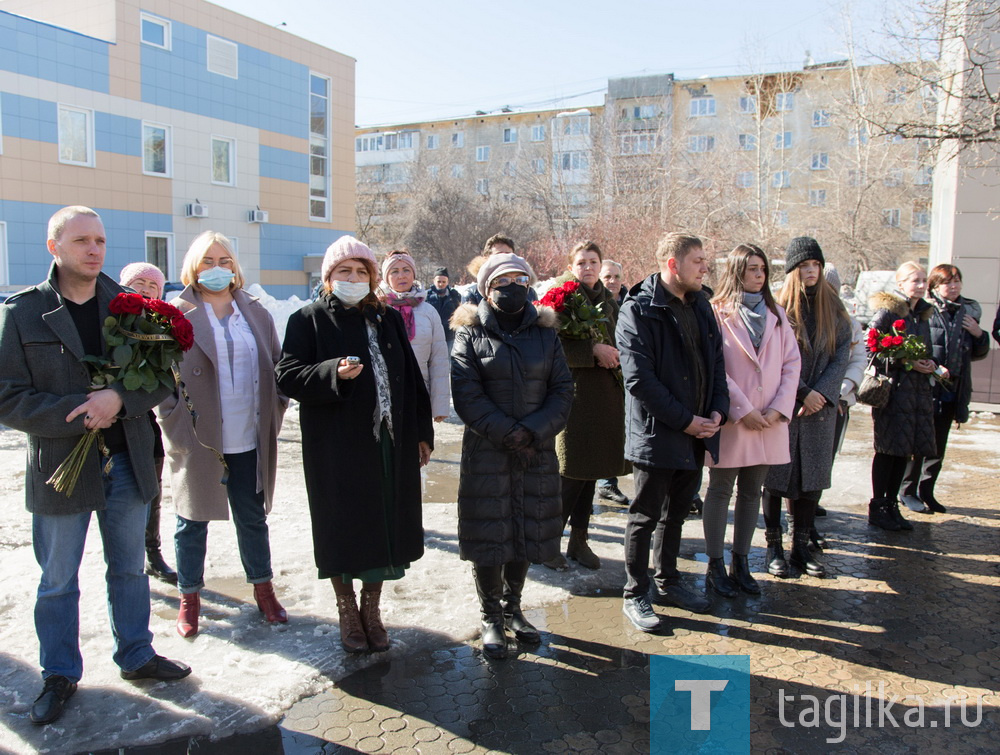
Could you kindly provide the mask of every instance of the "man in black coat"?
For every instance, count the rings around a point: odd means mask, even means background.
[[[461,303],[462,298],[458,291],[450,286],[450,276],[447,268],[442,267],[436,270],[433,279],[433,286],[428,291],[426,299],[427,303],[434,307],[441,319],[450,353],[455,334],[450,325],[451,318],[455,311]]]
[[[659,617],[654,613],[649,600],[698,612],[706,612],[710,602],[681,586],[676,562],[680,546],[682,525],[701,482],[705,451],[717,460],[719,447],[718,432],[730,411],[720,331],[708,300],[702,290],[702,280],[708,271],[707,258],[698,236],[671,232],[662,238],[655,253],[660,270],[632,288],[623,304],[616,331],[626,392],[626,457],[633,462],[636,493],[630,506],[625,536],[626,581],[623,612],[639,630],[651,632],[659,628]],[[662,521],[663,533],[654,544],[655,582],[651,597],[648,570],[650,544],[656,524]]]

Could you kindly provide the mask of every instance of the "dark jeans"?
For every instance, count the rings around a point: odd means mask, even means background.
[[[564,528],[568,521],[573,529],[580,529],[584,531],[588,529],[593,506],[593,501],[595,490],[595,480],[579,480],[561,477],[562,515]]]
[[[937,457],[924,457],[916,456],[908,463],[903,482],[905,487],[902,493],[918,497],[922,499],[934,498],[934,491],[938,477],[942,468],[945,451],[951,428],[955,420],[956,410],[956,402],[941,403],[941,411],[935,414],[934,420]]]
[[[164,464],[164,457],[154,457],[154,462],[158,483],[157,492],[150,503],[150,507],[145,530],[145,547],[147,552],[159,552],[161,548],[160,523],[160,516],[162,493],[162,472]]]
[[[650,545],[658,523],[662,521],[662,537],[658,536],[653,544],[654,578],[658,586],[675,583],[680,576],[675,563],[679,553],[683,523],[691,507],[691,500],[701,486],[702,467],[692,470],[667,470],[635,465],[634,475],[635,495],[630,503],[625,535],[625,554],[627,578],[623,596],[629,598],[649,594],[649,576],[648,572]]]
[[[248,582],[255,584],[272,581],[272,574],[268,527],[266,521],[264,493],[256,490],[257,451],[253,450],[243,453],[223,454],[230,471],[227,486],[227,492],[237,535],[237,541],[242,563]],[[186,594],[198,592],[204,587],[204,565],[207,547],[208,521],[189,520],[178,515],[175,542],[179,591]]]

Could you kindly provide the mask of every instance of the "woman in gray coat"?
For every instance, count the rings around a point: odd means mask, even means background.
[[[452,392],[455,410],[466,425],[463,439],[459,496],[459,542],[461,559],[472,561],[482,616],[482,636],[485,655],[494,658],[507,657],[505,624],[524,642],[538,643],[540,635],[521,613],[520,599],[530,562],[539,563],[556,556],[562,529],[559,466],[555,451],[555,435],[565,426],[572,401],[573,381],[556,333],[557,317],[550,308],[536,309],[528,300],[528,287],[534,275],[526,260],[514,254],[498,254],[490,256],[478,272],[477,287],[483,298],[478,305],[464,304],[452,315],[452,327],[457,331],[452,354]]]
[[[790,576],[783,550],[780,521],[781,498],[791,500],[793,540],[790,561],[811,576],[824,577],[826,571],[808,548],[810,532],[814,525],[816,509],[823,490],[830,487],[839,397],[851,350],[851,328],[848,315],[836,291],[823,277],[824,257],[819,244],[811,237],[798,237],[791,240],[786,250],[786,280],[776,299],[785,310],[798,342],[802,361],[794,416],[789,424],[790,463],[771,467],[764,482],[763,509],[766,529],[768,573],[780,577]]]
[[[199,419],[197,429],[178,390],[157,408],[166,447],[172,494],[177,514],[175,540],[180,604],[176,630],[185,638],[197,635],[209,521],[234,519],[241,561],[248,581],[252,583],[256,604],[269,622],[287,622],[287,614],[274,595],[267,518],[273,497],[277,467],[277,437],[288,400],[277,392],[274,368],[281,351],[272,317],[256,299],[243,292],[244,278],[230,241],[223,234],[207,230],[194,239],[182,265],[181,281],[187,286],[175,303],[192,324],[195,343],[180,365],[180,374]],[[224,480],[220,453],[229,472]]]

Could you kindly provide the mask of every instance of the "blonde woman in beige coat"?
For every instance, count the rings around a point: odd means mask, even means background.
[[[277,438],[287,401],[277,390],[273,367],[280,357],[280,345],[271,316],[261,304],[243,290],[244,278],[230,241],[220,233],[206,230],[193,241],[183,261],[181,280],[187,286],[175,303],[192,324],[195,344],[180,365],[182,379],[198,417],[197,429],[178,390],[158,408],[167,454],[173,499],[177,515],[175,543],[180,601],[177,630],[183,638],[197,635],[209,521],[228,520],[232,510],[242,564],[249,583],[253,584],[256,603],[269,622],[287,622],[287,614],[274,595],[267,521],[275,487]],[[223,482],[224,468],[218,454],[224,457],[229,477]]]

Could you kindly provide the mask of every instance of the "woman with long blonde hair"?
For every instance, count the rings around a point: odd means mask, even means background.
[[[801,367],[793,416],[789,426],[790,463],[771,467],[765,480],[763,504],[767,543],[767,568],[770,575],[789,577],[789,568],[784,556],[780,522],[781,499],[791,500],[793,545],[789,561],[810,576],[825,577],[825,570],[808,549],[810,531],[814,524],[816,509],[823,490],[830,487],[836,416],[841,386],[850,357],[851,329],[848,315],[837,293],[822,275],[826,260],[817,241],[809,237],[798,237],[791,240],[786,250],[786,278],[776,301],[785,310],[800,352]]]

